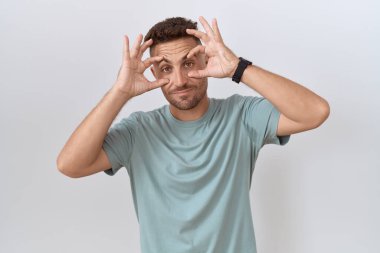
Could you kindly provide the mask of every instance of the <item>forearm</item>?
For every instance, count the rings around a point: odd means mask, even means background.
[[[107,92],[101,100],[84,119],[71,135],[57,158],[57,165],[59,170],[64,171],[72,171],[79,170],[93,163],[97,157],[100,151],[106,135],[112,123],[124,105],[130,98],[113,87]]]
[[[288,118],[296,122],[315,125],[324,120],[323,118],[328,114],[329,107],[327,101],[310,90],[301,85],[286,78],[263,69],[257,66],[251,65],[244,71],[241,81],[267,99],[283,114]]]

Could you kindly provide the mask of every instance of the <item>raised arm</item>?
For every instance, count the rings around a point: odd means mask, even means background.
[[[131,50],[129,48],[129,39],[125,35],[122,64],[116,81],[113,86],[105,95],[92,111],[88,114],[71,135],[56,159],[58,170],[68,177],[76,178],[86,176],[102,171],[111,167],[110,162],[102,149],[102,145],[109,129],[112,123],[122,108],[127,102],[131,98],[153,89],[157,88],[168,83],[167,79],[156,80],[152,82],[146,79],[143,73],[153,62],[162,60],[161,57],[151,57],[143,61],[141,59],[144,52],[151,44],[153,40],[148,40],[141,45],[143,35],[139,34]]]
[[[283,136],[312,129],[322,124],[329,116],[330,110],[328,102],[324,99],[305,87],[286,78],[270,72],[253,65],[249,65],[243,73],[241,80],[245,84],[256,91],[274,105],[280,113],[280,117],[277,132],[277,136]],[[200,77],[232,78],[240,59],[225,45],[218,27],[216,19],[212,19],[212,27],[201,15],[199,19],[206,32],[202,32],[194,29],[187,29],[187,33],[200,38],[205,45],[200,45],[190,51],[188,57],[199,53],[206,54],[208,61],[206,68],[202,70],[192,71],[188,75],[195,78]]]
[[[330,109],[327,101],[307,88],[291,80],[253,65],[249,65],[243,74],[241,81],[270,101],[280,112],[280,117],[277,130],[277,136],[284,136],[312,129],[317,127],[325,121],[329,115]]]

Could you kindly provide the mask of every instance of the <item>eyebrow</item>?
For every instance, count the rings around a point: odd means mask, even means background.
[[[162,62],[172,63],[170,60],[166,59],[165,55],[164,58],[160,61],[158,62],[159,66]],[[185,54],[180,60],[182,61],[187,58],[187,55],[189,54]],[[194,54],[193,56],[188,59],[190,59],[194,57]]]

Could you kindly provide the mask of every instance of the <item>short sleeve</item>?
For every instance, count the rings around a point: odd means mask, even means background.
[[[107,134],[104,140],[102,147],[107,155],[112,167],[104,171],[107,175],[113,176],[121,167],[125,167],[128,163],[133,149],[133,145],[135,136],[135,129],[136,121],[133,119],[132,114],[128,118],[124,118],[109,129]]]
[[[272,144],[283,145],[287,144],[290,138],[290,135],[284,136],[277,136],[277,131],[280,113],[276,107],[270,103],[267,99],[263,97],[243,96],[243,121],[246,125],[250,131],[252,137],[254,141],[258,143],[260,148],[266,144]]]

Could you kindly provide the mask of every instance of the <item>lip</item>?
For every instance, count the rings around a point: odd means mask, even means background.
[[[173,93],[175,94],[183,94],[188,92],[192,90],[192,88],[190,88],[176,92]]]

